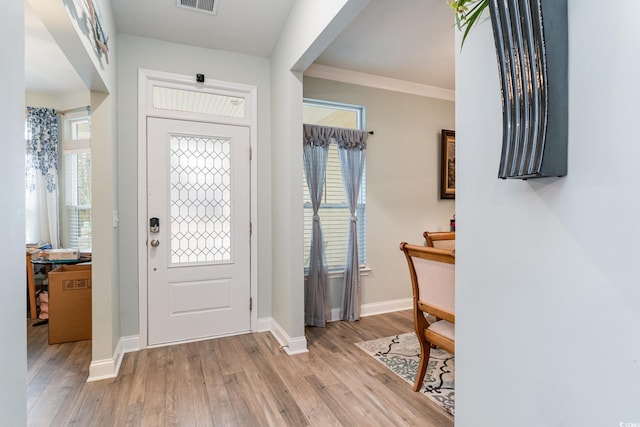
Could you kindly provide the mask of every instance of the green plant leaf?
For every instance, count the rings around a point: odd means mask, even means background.
[[[470,31],[478,22],[481,15],[488,6],[488,0],[460,0],[456,1],[449,1],[450,5],[455,12],[457,30],[463,31],[461,46],[461,49]]]

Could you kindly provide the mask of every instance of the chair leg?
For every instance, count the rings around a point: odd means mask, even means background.
[[[419,338],[420,346],[421,349],[420,354],[419,366],[418,367],[415,379],[413,389],[416,392],[420,390],[422,386],[428,365],[430,354],[431,344],[427,341]]]
[[[426,340],[424,332],[429,326],[424,313],[418,308],[416,303],[414,306],[414,324],[416,336],[420,345],[420,357],[419,364],[413,388],[414,391],[419,391],[422,385],[428,364],[429,357],[430,353],[431,343]]]

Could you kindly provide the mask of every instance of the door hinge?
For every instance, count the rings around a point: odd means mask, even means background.
[[[252,304],[253,306],[252,301],[253,301],[252,297],[250,297],[250,301],[249,310],[252,311]]]
[[[252,235],[252,222],[250,222],[249,233],[250,231],[250,238]]]
[[[249,147],[249,160],[252,160],[252,147]]]

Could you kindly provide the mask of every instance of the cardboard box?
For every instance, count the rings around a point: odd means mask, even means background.
[[[49,286],[49,327],[48,342],[51,344],[92,339],[92,301],[91,264],[79,264],[77,265],[62,265],[48,274]]]
[[[77,249],[52,249],[48,251],[49,256],[48,259],[53,260],[77,260],[79,257],[79,253]]]

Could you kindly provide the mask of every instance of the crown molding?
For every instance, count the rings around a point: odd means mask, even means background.
[[[313,64],[304,71],[304,76],[312,77],[352,84],[380,89],[433,98],[451,101],[455,101],[455,90],[446,89],[422,84],[365,73],[332,67],[317,64]]]

